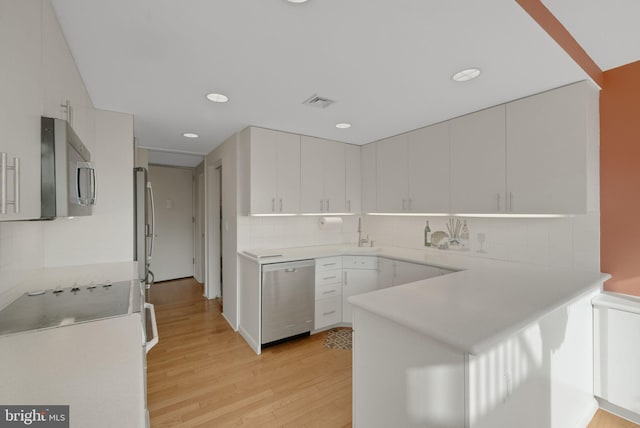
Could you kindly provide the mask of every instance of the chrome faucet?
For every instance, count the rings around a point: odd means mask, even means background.
[[[369,238],[368,234],[366,238],[362,238],[362,227],[361,222],[362,218],[360,217],[358,217],[358,246],[361,247],[365,244],[369,242]]]

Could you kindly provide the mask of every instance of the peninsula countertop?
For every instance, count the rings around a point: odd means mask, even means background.
[[[246,254],[239,254],[262,264],[278,263],[295,260],[346,255],[376,256],[429,265],[456,271],[448,274],[350,297],[349,302],[355,306],[390,320],[466,353],[478,354],[549,313],[587,294],[597,292],[610,275],[594,271],[583,271],[553,268],[495,260],[482,257],[467,256],[462,252],[442,251],[431,249],[419,250],[393,247],[371,248],[345,244],[336,246],[322,246],[267,250],[261,250],[266,257],[256,258]]]

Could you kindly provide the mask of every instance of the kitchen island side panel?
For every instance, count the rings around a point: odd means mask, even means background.
[[[409,329],[358,307],[354,307],[353,386],[353,426],[357,428],[418,427],[426,428],[465,427],[465,354],[439,343]]]
[[[238,331],[245,339],[253,350],[259,355],[261,351],[261,335],[261,271],[260,264],[245,257],[239,255],[238,258],[239,267],[238,271],[239,275],[238,281],[239,287],[239,324]]]

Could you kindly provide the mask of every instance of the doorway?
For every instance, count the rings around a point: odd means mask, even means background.
[[[210,299],[219,297],[222,306],[223,297],[222,292],[222,182],[222,166],[220,163],[207,167],[207,221],[207,266],[206,297]]]
[[[194,278],[200,283],[205,283],[205,193],[205,176],[203,167],[198,166],[195,171],[194,182],[194,251],[195,258],[194,271]]]

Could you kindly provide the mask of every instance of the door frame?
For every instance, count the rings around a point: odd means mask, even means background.
[[[221,256],[222,254],[220,230],[221,220],[220,216],[221,208],[221,175],[222,161],[219,160],[210,165],[205,162],[205,261],[205,279],[204,296],[209,299],[221,297]]]

